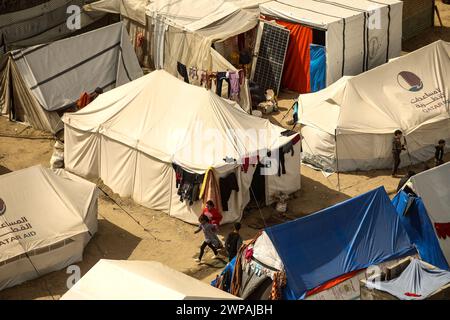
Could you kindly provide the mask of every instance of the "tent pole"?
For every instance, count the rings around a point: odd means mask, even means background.
[[[340,179],[339,162],[338,158],[337,137],[337,129],[335,129],[335,151],[336,163],[336,167],[338,183],[338,189],[339,193],[341,190],[340,183]]]

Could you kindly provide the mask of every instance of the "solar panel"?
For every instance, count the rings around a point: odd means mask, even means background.
[[[278,96],[278,93],[282,77],[284,62],[289,40],[290,31],[280,26],[264,23],[263,24],[261,39],[258,51],[258,54],[252,80],[265,90],[268,89],[273,89]]]

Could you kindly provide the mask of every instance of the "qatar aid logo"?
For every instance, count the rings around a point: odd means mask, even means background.
[[[400,86],[406,90],[413,92],[415,92],[420,91],[423,87],[423,83],[421,79],[415,74],[411,72],[407,71],[403,71],[398,74],[397,79],[398,82]]]
[[[6,205],[4,201],[0,198],[0,216],[4,214],[6,210]]]

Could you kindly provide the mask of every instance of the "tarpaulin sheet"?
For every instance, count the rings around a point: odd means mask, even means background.
[[[440,288],[450,282],[450,272],[438,269],[431,269],[427,267],[419,259],[413,259],[407,268],[403,271],[399,277],[389,281],[377,282],[368,282],[367,287],[387,292],[402,300],[421,300],[425,299]]]
[[[310,45],[312,42],[313,36],[312,29],[298,24],[290,23],[285,21],[277,20],[277,23],[290,30],[290,34],[288,47],[285,59],[282,81],[282,87],[302,93],[306,93],[310,92]]]
[[[400,219],[411,241],[416,247],[421,259],[441,269],[449,270],[449,266],[442,251],[434,231],[433,226],[427,212],[423,202],[420,197],[409,196],[406,192],[401,191],[393,198],[392,203],[396,208]]]
[[[267,228],[266,230],[285,266],[287,278],[287,285],[283,296],[288,299],[302,299],[307,291],[341,275],[414,253],[415,251],[384,188],[384,186],[308,216],[286,223]]]
[[[310,46],[310,91],[315,92],[325,88],[326,86],[326,51],[324,46],[312,44]]]

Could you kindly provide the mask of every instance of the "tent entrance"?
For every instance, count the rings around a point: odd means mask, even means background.
[[[261,169],[264,167],[259,162],[253,175],[252,182],[250,188],[250,201],[247,208],[261,207],[265,206],[266,202],[266,190],[265,175],[262,174]]]

